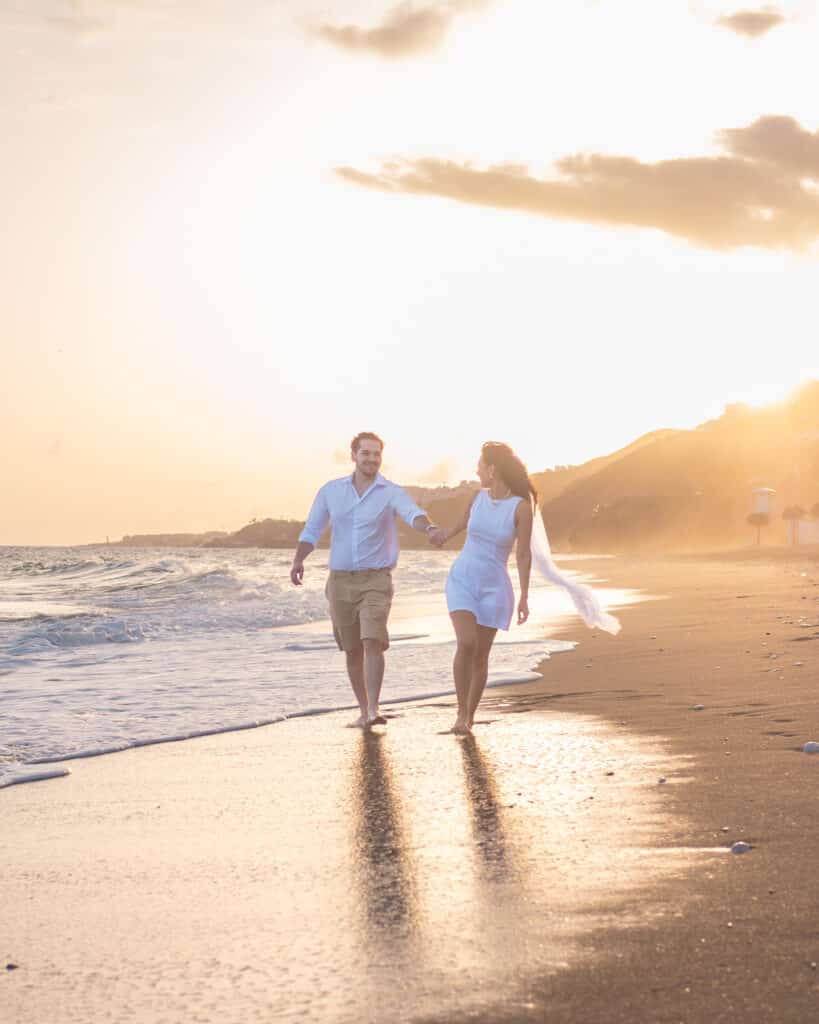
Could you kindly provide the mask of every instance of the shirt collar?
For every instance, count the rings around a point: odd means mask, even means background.
[[[367,489],[364,493],[366,494],[375,487],[383,486],[387,486],[388,482],[379,471],[374,481]],[[354,479],[354,473],[347,478],[351,485],[355,490]]]

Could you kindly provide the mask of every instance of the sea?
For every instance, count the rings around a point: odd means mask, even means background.
[[[293,717],[355,707],[343,660],[333,641],[324,593],[328,552],[319,549],[308,559],[302,588],[289,583],[290,551],[264,549],[138,548],[104,547],[0,547],[0,787],[67,774],[66,760],[105,754],[133,747],[273,724]],[[454,642],[444,597],[444,582],[454,551],[404,551],[394,574],[395,590],[382,704],[450,693]],[[533,670],[541,661],[575,646],[552,636],[568,622],[576,623],[578,641],[588,634],[565,593],[533,578],[528,624],[499,633],[490,659],[490,687],[536,679]],[[596,585],[606,605],[613,609],[640,599],[639,593],[609,588],[581,573],[585,556],[557,556],[563,568]]]

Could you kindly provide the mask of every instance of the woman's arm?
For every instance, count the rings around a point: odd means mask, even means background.
[[[477,491],[472,495],[464,512],[457,522],[453,526],[440,531],[444,534],[442,543],[444,543],[461,532],[466,529],[473,504],[478,492]]]
[[[516,543],[516,556],[520,585],[520,595],[517,621],[519,625],[526,622],[529,616],[528,595],[532,560],[531,551],[531,538],[533,523],[533,515],[532,506],[527,498],[519,502],[515,511]]]

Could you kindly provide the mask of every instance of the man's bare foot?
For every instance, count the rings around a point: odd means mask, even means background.
[[[366,716],[362,713],[355,721],[348,723],[348,728],[358,728],[362,729],[366,727],[368,723]]]

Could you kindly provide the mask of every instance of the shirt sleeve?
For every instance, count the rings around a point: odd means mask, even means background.
[[[303,529],[298,538],[299,542],[307,542],[312,544],[314,548],[317,547],[320,538],[330,521],[330,515],[325,486],[318,491],[313,502]]]
[[[392,499],[392,506],[396,514],[402,518],[412,528],[415,519],[421,516],[427,516],[427,513],[414,502],[411,498],[402,488],[395,486],[393,490]]]

